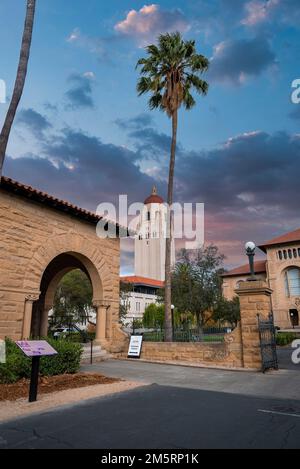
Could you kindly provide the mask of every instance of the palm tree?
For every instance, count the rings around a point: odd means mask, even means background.
[[[178,111],[182,105],[189,111],[196,103],[191,93],[192,88],[202,95],[206,95],[208,90],[208,83],[201,79],[201,74],[209,68],[209,59],[197,53],[194,40],[184,41],[180,33],[176,33],[160,35],[158,39],[158,45],[149,45],[146,49],[147,57],[138,60],[137,67],[141,67],[140,72],[141,76],[138,81],[137,90],[139,97],[145,93],[150,93],[149,106],[150,110],[159,109],[167,113],[168,117],[172,119],[172,137],[168,186],[168,206],[171,207],[173,203],[174,172],[177,140]],[[172,341],[171,287],[171,247],[173,232],[173,214],[171,211],[169,217],[169,235],[166,240],[165,281],[165,341]]]
[[[26,16],[22,41],[18,70],[13,93],[2,130],[0,136],[0,181],[1,179],[3,166],[8,142],[11,130],[16,113],[23,91],[27,72],[32,36],[36,4],[36,0],[27,0]]]

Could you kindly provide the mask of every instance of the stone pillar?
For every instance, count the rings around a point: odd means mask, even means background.
[[[35,295],[31,294],[27,296],[26,295],[25,304],[24,315],[23,320],[22,339],[29,339],[31,334],[31,330],[32,316],[33,303],[39,299],[39,295]]]
[[[102,302],[94,302],[94,306],[96,309],[96,314],[97,318],[96,323],[96,345],[100,345],[105,343],[106,339],[106,332],[107,316],[107,312],[108,306],[106,305]]]
[[[242,348],[243,360],[243,366],[246,368],[250,368],[260,370],[262,366],[258,325],[258,313],[262,318],[266,319],[271,311],[271,297],[272,291],[264,281],[248,281],[240,283],[239,288],[234,291],[239,297],[240,301],[241,319]]]
[[[40,336],[43,337],[47,337],[48,335],[48,318],[49,310],[52,308],[50,307],[44,307],[41,313],[40,322]]]

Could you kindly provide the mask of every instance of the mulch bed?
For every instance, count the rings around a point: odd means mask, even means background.
[[[50,377],[40,377],[38,392],[40,394],[49,394],[54,392],[91,386],[101,384],[110,384],[120,382],[120,379],[110,378],[104,376],[100,374],[84,373],[72,374],[68,374]],[[0,384],[0,401],[14,401],[21,398],[27,398],[29,394],[29,385],[30,381],[26,379],[23,379],[13,384]]]

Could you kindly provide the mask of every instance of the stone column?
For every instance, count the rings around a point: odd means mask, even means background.
[[[97,318],[96,323],[96,344],[100,345],[106,342],[106,332],[107,316],[107,312],[108,306],[102,302],[94,302],[94,306],[96,309],[96,314]]]
[[[272,291],[264,281],[248,281],[240,283],[239,288],[234,291],[239,297],[240,301],[241,319],[242,348],[243,356],[243,366],[246,368],[250,368],[260,370],[262,366],[258,325],[258,313],[262,318],[266,319],[271,311],[271,297]]]
[[[47,307],[45,306],[42,311],[41,313],[40,322],[40,336],[43,337],[47,337],[48,335],[48,317],[49,311],[51,308],[52,307]]]
[[[25,301],[25,305],[23,321],[22,338],[23,339],[29,339],[31,334],[31,330],[32,316],[33,303],[39,299],[39,295],[36,295],[30,294],[26,296]]]

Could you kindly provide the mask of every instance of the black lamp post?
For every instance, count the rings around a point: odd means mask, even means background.
[[[256,281],[254,265],[254,259],[256,247],[255,243],[251,242],[247,242],[245,246],[246,252],[247,255],[249,259],[250,273],[251,275],[248,281]]]

